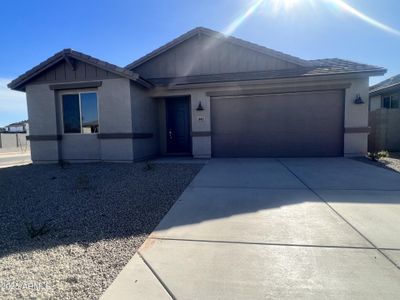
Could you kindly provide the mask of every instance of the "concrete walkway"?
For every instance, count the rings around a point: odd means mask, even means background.
[[[201,171],[155,230],[105,293],[101,299],[325,299],[397,299],[400,294],[400,174],[381,168],[344,158],[328,158],[324,159],[212,159]]]
[[[24,151],[17,150],[15,151],[7,151],[7,149],[3,149],[0,153],[0,168],[5,168],[17,166],[24,165],[32,163],[31,158],[30,150]]]

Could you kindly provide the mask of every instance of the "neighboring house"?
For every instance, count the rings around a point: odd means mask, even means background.
[[[33,162],[66,160],[125,161],[141,160],[158,155],[191,155],[196,157],[293,157],[361,155],[367,152],[368,120],[368,84],[370,76],[382,75],[387,71],[383,68],[337,59],[304,60],[204,28],[197,28],[190,31],[123,68],[108,63],[69,49],[59,52],[8,84],[12,89],[26,92],[28,107],[32,156]]]
[[[8,125],[3,128],[0,128],[0,149],[10,151],[15,151],[17,148],[25,150],[29,149],[29,141],[28,143],[26,137],[29,132],[28,120],[23,120],[25,121],[16,122]]]
[[[384,150],[396,152],[400,151],[400,134],[399,130],[400,126],[400,74],[399,74],[370,87],[370,109],[369,124],[371,128],[371,132],[369,138],[369,151],[374,152]]]
[[[370,95],[370,111],[382,108],[392,109],[396,109],[400,108],[400,74],[399,74],[370,87],[369,91]]]
[[[28,120],[23,120],[25,121],[16,122],[5,126],[5,132],[12,133],[25,133],[27,132],[29,127],[28,124]]]

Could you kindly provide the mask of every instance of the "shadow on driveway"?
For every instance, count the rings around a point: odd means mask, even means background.
[[[68,164],[64,169],[57,165],[32,165],[9,168],[0,170],[0,189],[2,196],[0,207],[1,241],[0,255],[54,247],[74,243],[86,244],[100,240],[148,234],[152,231],[202,166],[159,164],[152,170],[145,171],[145,164],[104,164]],[[323,229],[325,220],[314,204],[321,204],[321,199],[307,189],[303,182],[316,190],[359,190],[364,193],[383,190],[373,198],[364,196],[336,198],[334,202],[347,202],[400,204],[400,175],[383,169],[346,159],[286,159],[281,161],[295,171],[298,177],[290,173],[280,161],[267,159],[233,160],[212,160],[198,175],[191,184],[188,193],[194,188],[199,192],[189,195],[184,194],[181,199],[183,204],[177,203],[176,208],[158,227],[156,231],[168,231],[168,229],[262,211],[272,211],[304,203],[309,203],[303,210],[283,211],[282,219],[275,220],[283,224],[297,221],[299,230],[314,222]],[[50,230],[48,234],[31,239],[28,233],[29,225],[38,228],[45,223]],[[292,236],[296,228],[284,227]],[[235,225],[240,234],[240,222]],[[249,191],[244,194],[239,188]]]

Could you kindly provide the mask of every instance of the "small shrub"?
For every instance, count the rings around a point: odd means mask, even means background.
[[[154,169],[154,164],[149,161],[147,161],[146,160],[145,165],[143,169],[145,171],[150,171]]]
[[[76,181],[77,189],[83,190],[87,190],[90,189],[90,182],[89,177],[85,174],[80,173]]]
[[[37,227],[32,223],[34,222],[26,223],[26,226],[27,232],[31,239],[33,239],[33,238],[47,234],[50,230],[50,228],[47,222],[46,220],[45,222]]]
[[[377,152],[368,152],[368,158],[369,158],[373,161],[377,161],[382,158],[389,157],[389,152],[387,151],[381,151]]]

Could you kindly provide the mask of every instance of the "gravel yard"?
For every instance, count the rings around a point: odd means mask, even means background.
[[[389,157],[380,159],[380,163],[384,164],[385,166],[394,170],[400,173],[400,153],[391,153]]]
[[[49,298],[68,299],[97,299],[111,283],[201,168],[203,165],[185,164],[103,164],[42,165],[30,165],[0,169],[0,240],[0,299],[34,298],[45,299]]]

